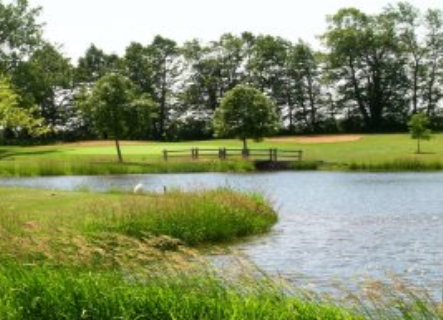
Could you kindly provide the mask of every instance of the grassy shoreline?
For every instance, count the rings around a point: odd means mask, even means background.
[[[199,246],[239,240],[249,236],[268,232],[278,219],[266,200],[260,194],[241,194],[228,189],[186,193],[176,191],[163,194],[150,193],[146,194],[71,192],[14,188],[0,188],[2,203],[0,210],[0,318],[14,320],[57,319],[212,319],[325,319],[350,320],[383,319],[387,320],[414,319],[443,319],[443,315],[437,304],[428,298],[405,289],[380,285],[372,286],[372,295],[364,300],[356,296],[345,301],[322,297],[310,292],[301,291],[281,279],[272,277],[243,261],[221,269],[215,267],[199,253]]]
[[[347,163],[330,163],[309,161],[266,163],[241,160],[225,161],[159,162],[149,163],[125,163],[121,164],[113,162],[108,163],[104,162],[98,163],[42,160],[31,162],[0,161],[0,178],[17,177],[60,176],[83,176],[106,175],[149,174],[186,173],[204,173],[208,172],[231,173],[245,173],[279,171],[332,171],[355,172],[443,172],[443,161],[424,161],[417,159],[395,159],[386,161],[367,161]]]

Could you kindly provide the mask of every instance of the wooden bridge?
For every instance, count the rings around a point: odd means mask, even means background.
[[[222,148],[216,149],[194,148],[190,149],[170,150],[163,150],[163,157],[165,161],[171,159],[188,158],[196,160],[201,159],[218,159],[222,160],[233,159],[240,159],[261,160],[274,162],[281,161],[302,161],[303,151],[299,150],[284,150],[275,148],[265,149],[234,149]]]

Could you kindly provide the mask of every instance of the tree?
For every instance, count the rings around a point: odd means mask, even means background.
[[[41,8],[29,8],[29,0],[16,0],[6,4],[0,1],[0,72],[9,72],[16,67],[18,63],[22,61],[32,53],[39,45],[41,41],[42,27],[37,21]]]
[[[400,42],[396,33],[396,22],[390,14],[368,15],[354,8],[340,9],[336,14],[329,19],[329,29],[323,37],[329,50],[328,59],[328,67],[330,71],[330,77],[334,79],[341,99],[340,104],[348,109],[350,113],[355,114],[359,123],[363,122],[364,129],[371,131],[378,131],[388,128],[392,130],[392,124],[404,124],[409,110],[407,109],[408,83],[406,73],[406,62],[401,50]],[[386,119],[391,119],[391,123],[387,123]]]
[[[109,73],[119,71],[121,68],[121,61],[118,56],[114,54],[108,55],[102,50],[98,48],[93,44],[85,51],[85,56],[80,58],[78,61],[78,66],[75,72],[75,76],[76,82],[81,83],[93,83]]]
[[[306,132],[316,132],[319,126],[320,108],[323,104],[321,92],[322,86],[321,79],[319,55],[306,43],[299,41],[296,45],[292,46],[288,55],[286,69],[286,75],[285,89],[286,103],[288,110],[286,117],[289,123],[289,131],[293,132],[296,122]]]
[[[64,57],[56,47],[50,44],[45,44],[34,52],[28,61],[21,63],[14,73],[13,78],[15,85],[19,88],[19,92],[23,100],[36,105],[40,108],[42,114],[50,128],[54,131],[58,128],[63,128],[69,120],[72,110],[72,104],[70,100],[72,96],[72,67],[69,59]]]
[[[213,135],[212,122],[215,109],[219,106],[223,89],[223,81],[221,73],[222,67],[222,62],[216,55],[217,49],[216,45],[206,46],[201,45],[197,39],[184,44],[181,50],[184,61],[185,70],[183,75],[186,75],[181,84],[180,91],[178,95],[177,107],[175,110],[175,119],[171,122],[176,128],[176,135],[180,135],[184,134],[188,138],[195,139],[208,138]]]
[[[110,73],[97,81],[89,98],[88,104],[93,119],[94,125],[99,132],[104,135],[113,138],[115,142],[119,162],[123,162],[119,141],[121,137],[125,135],[131,125],[128,121],[131,112],[132,104],[135,98],[135,87],[129,79],[121,75]]]
[[[417,153],[420,154],[421,152],[420,145],[420,141],[423,140],[430,140],[431,136],[431,131],[429,128],[429,119],[425,114],[421,113],[415,113],[411,118],[411,119],[408,124],[410,131],[412,139],[416,139],[417,141]]]
[[[216,136],[236,137],[243,141],[243,148],[247,150],[247,138],[251,136],[254,140],[259,141],[266,135],[271,134],[276,131],[278,124],[278,118],[276,113],[274,104],[271,100],[258,90],[252,87],[245,85],[237,85],[235,88],[227,92],[222,99],[220,106],[216,111],[214,122]]]
[[[37,136],[45,133],[46,129],[43,125],[44,119],[34,115],[36,112],[36,107],[24,108],[19,105],[19,96],[12,90],[10,82],[5,78],[0,78],[0,130],[1,134],[0,138],[4,139],[4,133],[9,130],[16,134],[24,131],[28,134]]]
[[[398,41],[401,47],[402,54],[404,55],[406,64],[405,65],[410,83],[409,85],[410,89],[411,103],[412,113],[415,114],[417,112],[422,89],[422,82],[424,70],[424,61],[426,57],[426,49],[419,39],[419,35],[421,23],[421,15],[419,10],[406,2],[399,2],[394,6],[387,7],[386,14],[395,21],[398,37]]]
[[[132,42],[125,50],[125,54],[123,60],[124,74],[135,84],[140,92],[148,93],[152,95],[153,89],[153,85],[152,80],[153,76],[153,72],[151,64],[149,60],[148,49],[141,44],[136,42]]]
[[[159,113],[156,124],[156,137],[163,140],[166,136],[166,131],[172,109],[175,102],[175,92],[174,87],[178,79],[180,72],[179,50],[175,41],[160,36],[156,36],[152,42],[147,48],[148,61],[151,67],[151,73],[152,77],[151,81],[152,85],[152,92],[149,92],[154,100],[158,105],[159,109]]]
[[[424,78],[426,79],[424,93],[424,102],[426,106],[426,114],[429,116],[435,116],[440,102],[443,97],[443,79],[442,70],[443,62],[442,64],[443,48],[443,11],[439,9],[434,10],[430,9],[425,14],[426,37],[427,59],[427,67],[425,70],[425,74]]]

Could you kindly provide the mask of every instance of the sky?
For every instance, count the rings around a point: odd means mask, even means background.
[[[356,7],[367,13],[377,13],[389,4],[393,4],[397,1],[379,0],[123,0],[29,0],[32,7],[41,6],[43,10],[40,17],[41,22],[45,23],[45,36],[47,40],[62,46],[62,52],[74,62],[85,53],[86,49],[93,43],[107,53],[123,54],[126,47],[133,41],[147,45],[158,34],[176,41],[180,44],[187,40],[198,39],[204,42],[216,40],[224,33],[230,32],[236,34],[249,31],[255,34],[269,34],[282,37],[291,41],[303,40],[315,46],[319,44],[317,36],[327,30],[326,16],[334,14],[340,9],[346,7]],[[443,9],[443,0],[409,0],[408,2],[420,9],[436,8]]]

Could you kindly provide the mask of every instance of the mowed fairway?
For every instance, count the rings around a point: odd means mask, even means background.
[[[270,138],[258,143],[253,141],[248,142],[249,148],[264,148],[295,149],[304,151],[303,158],[307,160],[344,165],[351,163],[373,163],[403,159],[418,159],[424,161],[443,161],[443,134],[437,134],[429,141],[422,141],[422,154],[416,154],[416,140],[412,140],[408,134],[391,134],[387,135],[338,136],[302,137],[295,136],[289,137]],[[58,161],[116,161],[116,151],[113,142],[90,141],[81,143],[59,144],[44,146],[27,147],[7,146],[0,147],[0,160],[35,161],[53,160]],[[125,162],[150,162],[162,160],[162,153],[164,149],[172,150],[197,148],[242,148],[241,140],[211,140],[205,141],[169,143],[151,142],[122,142],[122,150]]]

